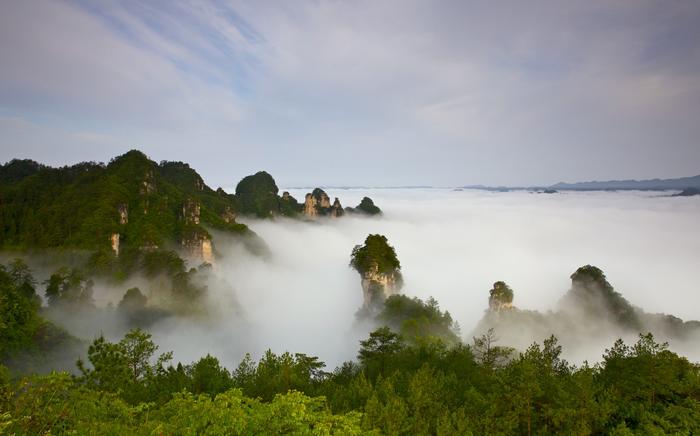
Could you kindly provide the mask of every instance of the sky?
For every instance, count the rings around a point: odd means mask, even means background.
[[[570,181],[690,176],[700,174],[700,4],[697,0],[445,1],[410,0],[304,1],[143,1],[1,0],[0,5],[0,162],[26,157],[56,166],[88,160],[105,161],[136,147],[155,160],[180,160],[190,163],[211,186],[233,186],[244,176],[263,169],[271,173],[280,186],[541,185]]]

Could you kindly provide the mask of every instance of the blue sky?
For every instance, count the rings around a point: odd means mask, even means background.
[[[263,169],[272,173],[280,185],[458,185],[462,184],[527,185],[594,179],[671,177],[700,174],[700,3],[694,0],[522,1],[481,2],[408,0],[384,1],[98,1],[26,0],[0,3],[0,161],[24,156],[57,166],[85,160],[104,161],[135,147],[157,160],[183,160],[193,165],[211,186],[232,186],[245,175]]]

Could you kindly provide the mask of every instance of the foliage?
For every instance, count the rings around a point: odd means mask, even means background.
[[[19,260],[14,260],[8,268],[0,264],[0,358],[6,357],[11,352],[30,346],[36,333],[44,322],[37,313],[41,303],[35,293],[34,281],[25,263]]]
[[[280,208],[278,194],[279,190],[274,180],[271,175],[264,171],[260,171],[253,175],[244,177],[238,184],[236,188],[236,194],[240,207],[240,213],[255,216],[261,218],[268,218],[278,213]]]
[[[513,291],[504,281],[499,281],[494,283],[493,288],[489,292],[489,308],[496,309],[501,307],[504,305],[508,305],[512,303],[514,295]]]
[[[441,312],[438,303],[434,298],[429,298],[426,303],[417,298],[410,298],[404,295],[392,295],[385,300],[383,309],[376,318],[377,321],[396,330],[407,340],[413,342],[435,340],[443,341],[448,344],[455,344],[459,342],[459,328],[447,311]]]
[[[369,215],[376,215],[381,214],[381,209],[375,205],[372,199],[368,197],[363,197],[359,205],[354,208],[353,211],[360,212]]]
[[[12,383],[0,372],[0,404],[5,413],[0,415],[0,429],[9,434],[77,433],[138,434],[495,434],[694,434],[700,431],[700,370],[646,333],[631,347],[619,340],[606,352],[600,365],[575,367],[561,358],[562,350],[553,336],[517,355],[493,345],[494,337],[477,339],[474,346],[408,342],[385,326],[373,332],[359,344],[358,363],[348,362],[329,374],[323,371],[324,364],[313,356],[285,353],[277,355],[269,351],[256,363],[248,355],[231,374],[210,354],[191,365],[166,366],[171,356],[167,353],[154,360],[158,348],[146,333],[135,329],[116,344],[98,338],[88,352],[92,370],[81,364],[82,376],[75,378],[60,373],[31,377]]]
[[[178,245],[192,232],[208,236],[205,226],[238,234],[247,234],[247,226],[233,222],[230,218],[237,208],[236,199],[220,190],[215,191],[204,184],[200,176],[186,164],[179,162],[163,162],[159,165],[140,152],[134,150],[113,159],[108,165],[89,162],[58,168],[45,167],[34,162],[13,161],[0,167],[0,247],[24,249],[82,249],[94,252],[90,262],[94,272],[119,275],[132,274],[143,249],[150,251],[173,243]],[[200,210],[200,223],[188,223],[183,208],[188,201],[197,204]],[[119,235],[120,254],[118,259],[112,255],[111,235]]]
[[[350,266],[362,274],[367,272],[376,268],[377,272],[382,273],[387,273],[398,272],[400,269],[400,263],[393,247],[389,245],[386,237],[378,234],[369,234],[365,240],[364,245],[356,245],[352,251]]]
[[[594,266],[586,265],[577,269],[572,275],[572,288],[564,298],[564,302],[589,313],[598,314],[603,310],[623,327],[636,331],[641,331],[641,323],[638,310],[631,305],[622,295],[615,291],[613,287],[607,280],[603,271]]]
[[[63,267],[51,275],[44,283],[46,286],[45,295],[50,306],[69,305],[93,305],[92,294],[93,282],[85,278],[79,270],[72,268]]]
[[[297,216],[303,209],[303,205],[299,203],[296,199],[287,192],[284,192],[282,196],[279,200],[279,211],[281,215],[291,217]]]
[[[131,311],[142,310],[145,306],[147,302],[147,299],[142,293],[138,287],[134,287],[127,290],[122,299],[119,303],[118,307],[124,310]]]
[[[172,353],[160,353],[150,334],[140,329],[131,330],[117,343],[98,337],[87,350],[87,360],[78,362],[79,374],[55,373],[12,380],[10,371],[0,364],[0,434],[439,434],[700,434],[700,367],[668,349],[667,343],[658,343],[651,334],[643,334],[631,346],[618,339],[605,353],[599,365],[575,367],[562,359],[562,349],[553,335],[521,352],[495,344],[499,341],[493,329],[468,345],[461,343],[449,313],[440,310],[435,300],[422,301],[402,296],[389,297],[379,317],[385,323],[360,342],[356,363],[348,361],[329,373],[317,356],[267,351],[257,362],[247,354],[233,372],[210,354],[188,365],[171,365]],[[5,362],[22,350],[35,349],[34,360],[50,346],[64,348],[66,343],[41,316],[35,280],[27,264],[17,259],[0,268],[0,356]],[[86,284],[79,271],[66,269],[54,273],[46,283],[48,294],[58,305],[81,300]],[[118,310],[142,310],[146,299],[137,287],[128,290]],[[594,281],[600,285],[606,279],[596,276]]]

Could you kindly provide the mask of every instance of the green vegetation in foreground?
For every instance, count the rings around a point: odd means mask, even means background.
[[[436,340],[417,344],[406,342],[403,336],[383,326],[361,343],[357,362],[347,362],[331,373],[323,372],[324,364],[309,355],[284,353],[279,356],[269,351],[256,363],[248,355],[232,373],[222,367],[217,359],[208,355],[190,365],[171,365],[169,352],[156,357],[157,347],[146,332],[134,330],[118,343],[110,343],[99,337],[88,352],[91,366],[82,363],[79,377],[63,373],[26,377],[12,383],[4,369],[0,377],[0,431],[10,434],[88,433],[97,434],[408,434],[468,435],[475,434],[696,434],[700,431],[699,368],[655,341],[651,335],[641,335],[639,341],[631,346],[619,341],[606,351],[600,365],[576,367],[561,359],[561,349],[553,336],[517,355],[481,337],[472,345],[448,345]]]
[[[497,345],[493,330],[466,345],[459,340],[457,330],[448,313],[440,310],[436,302],[392,296],[376,319],[385,324],[360,343],[357,359],[327,373],[324,363],[312,355],[266,352],[257,362],[247,355],[232,372],[210,354],[188,365],[172,363],[172,353],[161,353],[147,332],[136,328],[114,343],[99,337],[91,343],[85,359],[77,361],[77,374],[60,373],[11,379],[8,369],[0,365],[0,434],[363,434],[450,435],[533,434],[698,434],[700,430],[700,368],[656,341],[649,333],[630,346],[619,340],[606,351],[600,364],[575,367],[561,358],[561,348],[552,336],[520,353]],[[34,292],[34,279],[21,262],[0,269],[0,341],[3,361],[47,339],[36,335],[45,327]],[[120,307],[138,310],[144,301],[136,288],[128,290]],[[82,296],[69,290],[67,299],[53,304],[81,304]],[[83,290],[86,283],[68,274],[67,284]]]

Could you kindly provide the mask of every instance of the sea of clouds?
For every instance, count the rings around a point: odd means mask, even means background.
[[[209,353],[219,358],[226,367],[235,368],[247,351],[258,359],[265,350],[299,352],[318,356],[331,368],[356,356],[360,340],[366,337],[370,327],[356,323],[355,313],[363,302],[359,275],[348,266],[351,250],[373,232],[383,234],[395,248],[403,269],[405,295],[422,298],[435,297],[460,325],[462,337],[468,344],[488,305],[489,291],[495,281],[503,280],[513,288],[517,308],[547,312],[556,309],[558,301],[570,287],[570,275],[581,265],[592,264],[602,269],[613,287],[633,304],[648,312],[673,314],[684,319],[700,319],[700,233],[697,224],[700,217],[700,198],[671,197],[667,192],[568,192],[541,194],[524,191],[498,192],[444,189],[326,189],[331,199],[338,196],[344,206],[356,206],[366,194],[385,212],[381,217],[346,216],[341,219],[297,220],[280,218],[273,220],[244,220],[269,246],[269,256],[254,255],[241,244],[214,232],[215,249],[218,255],[208,290],[208,310],[193,317],[170,317],[149,328],[161,351],[174,351],[175,360],[189,363]],[[115,341],[126,331],[124,321],[100,315],[100,320],[70,316],[61,322],[72,333],[89,340],[101,333]],[[618,332],[611,332],[606,341],[574,347],[564,343],[564,356],[574,361],[599,360],[604,349],[611,345]],[[95,285],[95,299],[98,305],[117,304],[125,289]],[[500,344],[524,347],[531,340],[541,342],[545,337],[532,337],[521,331],[520,344]],[[685,344],[677,350],[697,361],[700,355]],[[289,189],[290,193],[302,202],[307,189]]]
[[[396,249],[405,279],[404,294],[421,298],[435,297],[460,325],[463,338],[469,343],[472,331],[487,308],[488,292],[494,281],[504,280],[514,289],[517,308],[545,311],[555,309],[559,298],[570,288],[570,275],[581,265],[592,264],[602,269],[617,291],[647,312],[665,312],[687,319],[700,319],[700,298],[696,292],[700,277],[700,233],[696,232],[700,209],[700,199],[671,197],[665,192],[571,192],[540,194],[523,191],[500,192],[442,189],[326,189],[331,198],[338,196],[344,206],[354,206],[367,194],[385,211],[381,218],[347,217],[309,222],[283,219],[246,222],[270,247],[271,257],[250,256],[240,245],[217,244],[222,255],[215,268],[215,274],[225,277],[234,287],[243,314],[218,315],[208,323],[172,321],[155,329],[155,337],[164,349],[173,349],[177,358],[187,361],[212,352],[231,367],[247,350],[257,358],[267,347],[278,353],[286,350],[317,355],[332,366],[355,356],[359,341],[368,332],[355,324],[354,314],[362,301],[359,275],[347,266],[351,250],[370,233],[384,234]],[[217,289],[210,289],[214,301],[225,301],[232,296],[217,294]],[[308,190],[289,189],[290,193],[301,201]],[[595,362],[602,346],[584,357]]]

